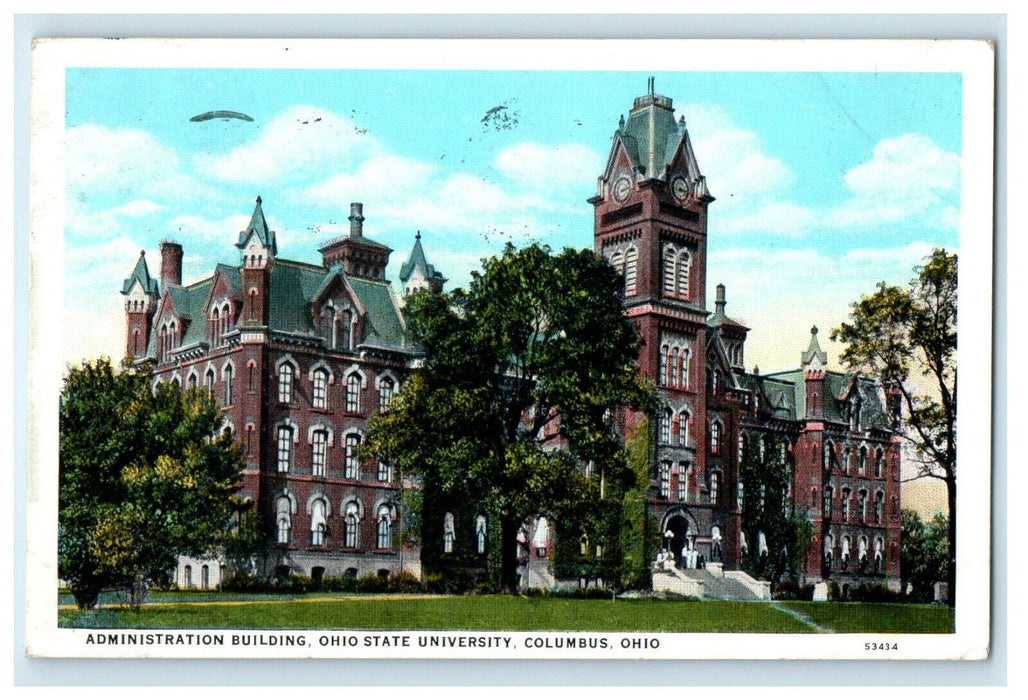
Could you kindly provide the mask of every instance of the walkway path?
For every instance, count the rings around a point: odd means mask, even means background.
[[[791,616],[814,629],[820,633],[834,633],[833,629],[822,626],[813,621],[809,616],[792,609],[775,601],[769,601],[770,605],[778,610]]]

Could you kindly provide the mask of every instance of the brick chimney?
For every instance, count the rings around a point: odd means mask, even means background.
[[[162,287],[166,288],[168,285],[181,286],[182,282],[182,270],[183,248],[180,244],[169,240],[165,240],[160,243],[161,263],[160,275],[162,283]]]
[[[362,203],[356,202],[350,204],[350,215],[348,218],[350,222],[350,238],[361,238],[363,234],[362,229],[364,218],[362,214]]]

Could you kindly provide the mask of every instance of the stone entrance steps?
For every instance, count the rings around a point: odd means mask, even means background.
[[[722,572],[718,569],[675,569],[653,572],[653,590],[695,596],[710,599],[733,600],[770,600],[770,585],[766,582],[756,580],[741,571]]]

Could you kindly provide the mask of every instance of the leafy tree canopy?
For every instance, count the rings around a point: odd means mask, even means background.
[[[222,417],[218,405],[201,390],[182,391],[177,385],[161,384],[152,392],[147,373],[130,370],[116,372],[107,359],[100,360],[69,369],[64,381],[60,406],[59,576],[70,585],[80,607],[93,607],[102,588],[120,586],[129,588],[135,601],[149,583],[167,584],[178,555],[203,556],[224,544],[235,517],[247,508],[235,498],[243,466],[241,454],[229,435],[220,435]]]
[[[937,248],[927,258],[907,287],[892,286],[880,283],[877,291],[853,304],[849,321],[832,331],[831,338],[847,344],[841,359],[852,368],[878,376],[887,390],[895,393],[902,405],[903,424],[901,434],[910,446],[921,477],[941,479],[947,486],[949,559],[948,570],[951,600],[955,596],[956,523],[957,311],[958,256]]]
[[[909,585],[911,598],[924,602],[932,602],[934,598],[934,582],[949,580],[948,543],[948,519],[940,512],[936,512],[925,523],[916,511],[903,509],[901,513],[901,570],[905,588]]]
[[[474,272],[468,289],[448,293],[418,292],[408,300],[407,314],[413,338],[424,349],[424,361],[403,387],[392,409],[373,418],[368,448],[391,458],[424,481],[426,518],[432,493],[443,492],[490,505],[501,519],[501,584],[508,589],[516,585],[516,532],[526,517],[539,513],[557,514],[577,502],[587,487],[579,465],[590,461],[608,488],[632,482],[636,477],[625,461],[624,446],[613,425],[612,410],[624,405],[644,403],[650,395],[641,382],[636,368],[637,338],[622,306],[623,283],[617,272],[591,251],[566,249],[557,255],[536,244],[517,251],[509,244],[502,255],[485,261],[482,272]]]

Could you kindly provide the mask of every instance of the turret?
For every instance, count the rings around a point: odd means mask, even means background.
[[[415,236],[415,243],[408,258],[401,267],[399,277],[403,295],[405,296],[419,289],[429,288],[435,291],[441,291],[446,278],[431,265],[427,261],[422,247],[420,230]]]
[[[827,355],[820,347],[817,336],[818,332],[817,326],[812,326],[811,331],[811,338],[807,350],[801,353],[801,366],[804,371],[805,380],[806,412],[806,418],[819,419],[824,417],[825,395],[825,384],[824,380]]]
[[[392,250],[386,246],[365,237],[363,233],[363,224],[365,220],[362,203],[355,202],[350,204],[350,231],[348,236],[341,236],[323,243],[319,248],[323,256],[323,266],[327,268],[340,264],[347,275],[384,281],[386,267]]]
[[[126,357],[137,358],[145,355],[153,316],[156,306],[158,291],[158,282],[150,276],[145,258],[145,251],[140,251],[140,255],[129,277],[124,280],[121,294],[126,297],[125,303],[127,332],[126,337]],[[181,246],[178,246],[179,272],[181,257]],[[162,244],[162,256],[165,251]]]

